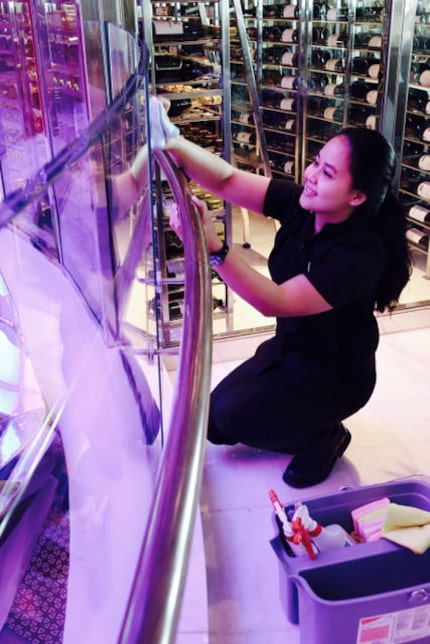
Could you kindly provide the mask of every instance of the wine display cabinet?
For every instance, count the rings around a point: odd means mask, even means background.
[[[317,150],[333,133],[343,126],[362,126],[378,130],[383,102],[385,81],[384,64],[383,36],[385,11],[383,6],[375,2],[368,2],[365,6],[359,5],[354,9],[345,5],[314,3],[311,20],[308,28],[309,46],[307,54],[306,91],[306,107],[304,123],[304,152],[302,162],[302,170],[306,166]]]
[[[140,25],[141,35],[152,52],[150,75],[150,91],[169,100],[170,104],[169,116],[178,126],[185,137],[230,160],[230,88],[228,82],[228,46],[229,30],[228,7],[224,0],[213,0],[205,3],[199,2],[167,3],[153,2],[142,5],[143,16]],[[162,336],[162,345],[169,346],[179,340],[182,328],[184,293],[184,263],[182,243],[168,224],[172,199],[169,186],[162,176],[156,176],[157,202],[156,229],[158,273],[160,277],[160,283],[156,295],[150,300],[148,314],[158,318]],[[231,241],[231,216],[230,207],[217,197],[190,182],[189,187],[196,196],[205,200],[214,219],[220,238]],[[213,308],[215,317],[225,318],[229,307],[227,286],[213,272]]]
[[[295,180],[299,179],[299,164],[301,123],[299,116],[303,112],[304,64],[301,54],[305,34],[299,6],[287,4],[257,4],[243,7],[243,16],[232,14],[237,26],[236,38],[232,40],[231,61],[232,95],[232,131],[235,160],[238,166],[249,170]],[[264,136],[259,135],[248,84],[251,74],[256,81]],[[246,59],[243,55],[243,46],[249,46],[252,69],[246,69]],[[245,24],[243,31],[248,35],[248,43],[244,44],[239,37],[242,28],[238,23],[242,18]],[[264,162],[265,156],[268,161],[269,169]]]
[[[385,8],[376,0],[364,3],[340,4],[336,2],[262,3],[258,2],[244,6],[243,11],[253,62],[253,71],[259,91],[259,100],[271,175],[300,182],[304,168],[315,152],[334,131],[345,125],[360,125],[375,129],[379,127],[384,95],[384,30]],[[258,170],[262,165],[246,81],[250,71],[245,69],[242,53],[243,44],[233,41],[231,60],[232,92],[232,129],[235,153],[241,164]]]
[[[409,226],[407,234],[417,263],[422,263],[426,278],[430,278],[430,254],[429,250],[430,222],[430,7],[427,1],[419,1],[416,6],[412,43],[411,64],[409,70],[409,87],[407,95],[405,124],[400,181],[400,194],[408,213]]]

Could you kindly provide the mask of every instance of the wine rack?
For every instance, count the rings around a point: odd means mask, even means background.
[[[407,233],[411,248],[417,262],[425,260],[423,269],[425,277],[430,278],[430,122],[430,8],[427,3],[418,1],[416,8],[414,31],[412,42],[412,53],[409,77],[409,82],[400,182],[400,195],[407,210],[409,227]]]
[[[243,13],[254,65],[253,73],[257,83],[262,125],[264,129],[264,137],[258,136],[252,102],[247,85],[247,71],[244,67],[241,45],[237,40],[233,40],[231,62],[232,92],[232,127],[234,150],[237,165],[258,172],[268,172],[263,161],[267,157],[271,175],[298,181],[299,163],[298,165],[300,124],[299,117],[302,102],[301,93],[300,54],[301,40],[300,13],[297,6],[280,4],[261,5],[257,4],[244,9]],[[266,150],[259,148],[262,140]]]
[[[385,86],[385,11],[378,0],[369,0],[363,3],[340,4],[334,0],[312,3],[309,16],[305,2],[274,3],[266,4],[258,0],[244,7],[243,11],[254,62],[254,71],[259,93],[259,107],[261,111],[266,145],[273,176],[300,181],[305,167],[318,148],[341,126],[354,125],[379,129]],[[233,40],[231,54],[232,100],[232,127],[235,153],[243,167],[258,167],[259,156],[258,139],[255,132],[240,44]]]
[[[230,161],[230,88],[226,82],[226,58],[222,35],[229,33],[225,16],[229,14],[224,0],[212,0],[206,3],[196,2],[170,3],[150,2],[150,21],[143,19],[138,28],[153,54],[150,74],[151,92],[164,97],[170,101],[169,117],[180,129],[183,136]],[[160,280],[158,291],[148,305],[148,317],[154,316],[159,320],[163,346],[170,346],[179,340],[182,328],[184,283],[184,263],[182,243],[169,226],[169,206],[171,199],[168,186],[160,176],[156,177],[158,201],[156,220],[157,251],[156,258]],[[213,195],[191,182],[189,186],[193,194],[205,200],[214,219],[219,236],[231,243],[231,207]],[[228,291],[226,285],[213,273],[213,304],[214,316],[226,317],[228,313]]]
[[[356,8],[348,5],[340,5],[330,2],[313,2],[312,21],[309,26],[310,46],[307,56],[307,82],[306,113],[304,127],[306,148],[303,160],[303,170],[317,149],[336,131],[343,126],[363,126],[373,129],[379,129],[379,121],[383,103],[385,82],[384,67],[385,54],[384,49],[384,9],[381,3],[370,1],[363,4],[359,3]]]

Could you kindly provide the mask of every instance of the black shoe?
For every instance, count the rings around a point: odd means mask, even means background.
[[[313,445],[311,449],[293,457],[283,475],[283,480],[287,485],[297,488],[302,488],[315,485],[323,481],[328,477],[334,466],[337,459],[341,457],[347,448],[351,440],[351,435],[341,422],[334,429],[332,435]]]

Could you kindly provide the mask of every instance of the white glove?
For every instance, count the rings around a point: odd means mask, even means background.
[[[173,138],[180,136],[180,131],[169,119],[166,110],[165,105],[162,100],[154,96],[151,95],[149,105],[150,119],[149,123],[150,137],[151,145],[152,149],[163,149],[165,146],[167,141]]]

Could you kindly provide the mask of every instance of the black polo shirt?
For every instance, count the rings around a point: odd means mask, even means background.
[[[324,313],[297,317],[283,317],[277,319],[277,346],[283,346],[283,351],[296,350],[310,357],[318,358],[337,370],[348,371],[364,368],[373,360],[379,337],[374,313],[377,289],[386,263],[386,253],[383,243],[368,223],[353,215],[347,220],[337,224],[326,224],[318,234],[314,235],[314,214],[300,207],[299,198],[303,188],[283,180],[271,180],[264,204],[264,214],[278,220],[282,224],[276,235],[274,246],[269,257],[269,268],[272,279],[279,284],[303,272],[316,289],[334,308]]]

